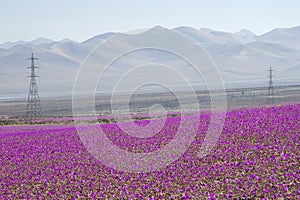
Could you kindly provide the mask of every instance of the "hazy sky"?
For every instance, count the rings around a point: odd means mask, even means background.
[[[195,28],[200,28],[204,27],[218,30],[234,32],[238,31],[243,28],[248,29],[257,34],[261,34],[278,27],[291,27],[300,25],[300,1],[296,0],[211,0],[204,1],[200,0],[108,0],[104,1],[100,0],[28,0],[0,0],[0,23],[1,27],[0,38],[0,43],[8,41],[27,40],[32,40],[38,37],[44,37],[56,40],[68,38],[78,41],[82,41],[95,35],[110,31],[118,32],[142,28],[147,28],[159,25],[170,28],[181,26],[191,26]]]

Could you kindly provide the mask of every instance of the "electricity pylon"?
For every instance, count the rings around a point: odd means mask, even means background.
[[[270,69],[266,71],[269,71],[269,76],[267,76],[269,79],[268,95],[268,102],[273,103],[274,99],[274,94],[273,79],[274,75],[273,77],[273,71],[274,71],[270,65]]]
[[[36,77],[38,77],[35,73],[35,69],[39,67],[37,67],[35,66],[34,61],[38,59],[33,56],[33,53],[32,53],[30,58],[28,58],[26,59],[31,61],[31,66],[27,68],[31,69],[30,70],[30,75],[27,77],[30,77],[30,83],[28,96],[27,101],[26,117],[28,117],[31,119],[36,117],[40,115],[41,108],[40,105],[40,101],[38,92],[38,88],[36,80]]]

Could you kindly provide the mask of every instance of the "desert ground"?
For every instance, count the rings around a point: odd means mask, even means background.
[[[300,85],[295,85],[291,86],[280,86],[274,87],[274,95],[268,95],[268,87],[253,88],[229,89],[225,91],[226,97],[226,109],[235,109],[240,107],[244,107],[266,105],[291,103],[300,101]],[[147,93],[143,94],[134,94],[130,96],[129,107],[130,114],[143,113],[147,113],[149,108],[154,105],[158,104],[165,108],[167,111],[180,112],[181,107],[177,97],[172,93]],[[41,96],[41,110],[39,118],[68,117],[72,117],[72,97],[57,97],[45,98]],[[26,119],[26,98],[12,99],[8,99],[0,100],[0,121],[9,120]],[[103,95],[97,94],[95,100],[95,114],[99,116],[110,115],[112,112],[110,95]],[[196,91],[198,105],[200,110],[206,110],[211,108],[211,99],[208,91]],[[114,96],[117,100],[113,109],[117,109],[117,113],[128,113],[125,107],[129,105],[124,95]],[[195,108],[189,100],[193,94],[191,94],[184,92],[175,93],[183,99],[184,108]],[[82,102],[82,108],[84,111],[85,101],[83,97]],[[212,91],[215,93],[220,93],[220,91]],[[92,113],[82,113],[89,115]],[[161,111],[157,110],[158,114]]]

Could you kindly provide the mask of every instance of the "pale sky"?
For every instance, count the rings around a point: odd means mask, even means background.
[[[104,1],[100,0],[27,0],[0,0],[0,23],[1,27],[0,38],[0,43],[22,40],[29,41],[41,37],[57,40],[68,38],[77,41],[83,41],[93,36],[110,31],[117,32],[123,32],[136,29],[152,27],[158,25],[170,28],[181,26],[191,26],[198,29],[203,27],[221,31],[236,32],[243,28],[248,29],[257,34],[261,34],[278,27],[284,28],[288,27],[292,27],[300,25],[300,1],[296,0],[234,0],[209,0],[205,1],[201,0],[108,0]]]

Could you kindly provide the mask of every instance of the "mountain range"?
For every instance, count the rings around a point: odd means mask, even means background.
[[[274,70],[274,85],[300,84],[300,26],[291,28],[278,28],[261,35],[257,35],[248,30],[244,29],[235,33],[217,31],[205,28],[198,29],[191,27],[182,26],[172,29],[191,38],[203,47],[207,52],[219,69],[223,79],[226,88],[260,86],[267,86],[267,82],[268,70],[271,65]],[[59,41],[54,41],[50,39],[41,38],[28,42],[23,41],[0,43],[0,97],[16,95],[22,96],[26,95],[29,85],[29,80],[26,76],[29,72],[27,68],[30,64],[26,58],[30,57],[32,51],[39,59],[37,62],[39,75],[38,82],[41,95],[68,95],[72,93],[73,86],[77,71],[84,60],[91,50],[99,44],[117,33],[111,32],[95,36],[83,42],[78,42],[67,39]],[[179,65],[174,68],[181,68],[184,73],[186,72],[185,76],[193,78],[193,73],[188,70],[185,65],[180,66],[180,61],[178,61],[161,53],[147,52],[135,55],[146,61],[162,62],[173,66],[175,62]],[[122,71],[126,70],[130,64],[133,64],[135,58],[131,58],[119,64],[116,69]],[[149,30],[158,33],[166,28],[156,26]],[[108,77],[107,87],[111,87],[110,82]],[[112,77],[115,73],[112,69],[111,73]]]

